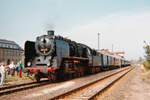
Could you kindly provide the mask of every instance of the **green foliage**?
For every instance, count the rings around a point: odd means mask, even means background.
[[[150,64],[150,56],[147,56],[146,59]]]
[[[150,64],[146,59],[143,63],[143,64],[146,69],[150,69]]]
[[[150,45],[148,44],[144,41],[145,45],[144,47],[146,55],[146,57],[145,55],[146,61],[143,62],[144,67],[148,69],[150,69]]]
[[[28,79],[27,74],[28,73],[22,73],[22,78],[18,78],[20,77],[16,74],[13,76],[8,76],[8,74],[6,74],[6,82],[16,81],[20,80],[24,80]]]

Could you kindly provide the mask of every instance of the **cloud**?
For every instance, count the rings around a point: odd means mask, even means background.
[[[128,59],[133,59],[143,56],[144,52],[143,47],[143,40],[144,40],[148,41],[149,39],[150,28],[149,30],[150,22],[150,12],[142,12],[136,13],[132,12],[128,12],[126,13],[116,13],[101,17],[97,19],[93,19],[93,21],[86,23],[88,24],[81,25],[77,27],[73,27],[72,29],[66,31],[68,32],[68,31],[72,33],[69,37],[73,40],[86,44],[93,48],[97,48],[97,33],[101,33],[100,38],[100,47],[103,48],[107,48],[111,49],[112,47],[112,43],[114,46],[114,51],[125,51],[126,54],[125,54]]]

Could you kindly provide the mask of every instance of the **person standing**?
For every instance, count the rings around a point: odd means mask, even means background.
[[[19,73],[18,66],[19,68],[19,61],[16,66],[15,70],[17,73],[17,77]]]
[[[21,79],[22,75],[22,71],[23,67],[22,65],[20,60],[18,69],[19,71],[19,76]]]
[[[9,65],[10,71],[10,75],[13,76],[14,76],[14,67],[15,69],[14,61],[11,61],[13,62]]]
[[[0,69],[1,73],[1,83],[0,84],[3,84],[5,81],[6,76],[4,75],[6,75],[6,71],[5,64],[3,62],[1,65],[1,71]]]

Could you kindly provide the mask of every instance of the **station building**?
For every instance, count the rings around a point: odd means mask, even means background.
[[[0,39],[0,62],[3,62],[8,65],[9,63],[10,65],[11,61],[14,61],[16,63],[20,61],[21,59],[22,61],[23,54],[23,50],[16,42],[3,39]]]

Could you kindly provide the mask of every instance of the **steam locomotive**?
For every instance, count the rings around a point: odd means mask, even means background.
[[[38,36],[35,41],[26,41],[25,44],[25,63],[26,71],[31,74],[35,74],[35,78],[38,82],[42,78],[47,78],[50,80],[54,81],[64,79],[70,77],[78,77],[82,76],[86,74],[96,73],[102,70],[108,70],[113,68],[126,66],[130,65],[130,62],[125,60],[125,59],[115,57],[111,55],[107,55],[90,48],[86,45],[72,41],[69,39],[64,38],[60,36],[55,36],[53,30],[49,30],[47,34],[47,35]]]

